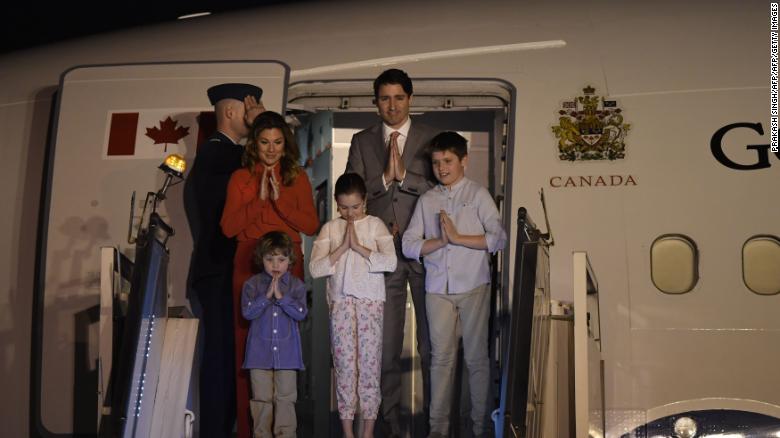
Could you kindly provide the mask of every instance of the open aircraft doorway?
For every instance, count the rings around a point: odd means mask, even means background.
[[[512,176],[510,172],[513,153],[507,146],[513,144],[511,123],[515,100],[515,88],[501,80],[429,79],[415,78],[413,99],[410,110],[413,123],[423,123],[442,131],[456,131],[468,139],[469,159],[466,176],[487,187],[496,202],[506,227],[510,228],[512,207],[505,200],[511,200]],[[354,134],[379,122],[371,80],[296,82],[288,88],[288,118],[296,126],[296,137],[315,192],[315,202],[322,224],[337,215],[333,199],[333,186],[346,167],[350,143]],[[312,292],[310,307],[310,322],[301,330],[305,356],[312,360],[303,373],[301,388],[311,388],[311,392],[301,391],[299,402],[303,423],[312,424],[315,431],[330,428],[331,436],[340,436],[333,383],[326,388],[322,381],[333,382],[328,335],[328,311],[325,299],[325,283],[322,279],[312,280],[307,271],[306,281]],[[415,340],[416,327],[411,295],[407,296],[403,353],[402,404],[404,435],[410,437],[424,437],[426,428],[424,424],[421,367]],[[492,289],[490,334],[491,380],[491,400],[495,400],[490,410],[498,407],[500,346],[509,331],[499,322],[507,320],[510,307],[509,280],[509,254],[507,249],[492,259]],[[452,419],[458,426],[453,430],[458,437],[470,437],[469,398],[466,373],[461,354],[458,365],[459,376],[454,395],[461,401],[454,404]],[[304,241],[304,257],[308,259],[313,239],[306,237]],[[330,405],[318,401],[330,398]]]
[[[108,299],[102,301],[101,247],[113,248],[127,260],[136,264],[139,252],[127,229],[140,230],[147,211],[154,211],[157,205],[146,209],[150,201],[132,203],[136,191],[140,202],[146,193],[154,194],[161,185],[168,187],[157,168],[168,154],[175,153],[186,160],[194,157],[197,146],[214,132],[215,126],[207,121],[213,113],[205,92],[209,87],[229,81],[258,83],[264,90],[263,100],[269,110],[283,112],[290,67],[278,61],[246,61],[238,62],[198,62],[91,65],[72,68],[62,73],[45,168],[33,314],[31,389],[31,433],[35,436],[94,436],[101,428],[119,418],[126,427],[122,436],[163,436],[153,430],[155,412],[161,418],[163,410],[153,410],[157,382],[160,336],[165,333],[169,307],[186,306],[187,277],[192,241],[184,211],[182,185],[173,186],[156,212],[175,237],[163,240],[166,263],[147,263],[160,268],[159,282],[145,296],[159,297],[154,312],[139,311],[126,318],[122,295],[108,285]],[[121,341],[120,330],[104,330],[115,321],[124,321],[125,332],[139,334]],[[110,383],[110,363],[126,377]],[[185,424],[185,414],[182,408],[178,418],[167,418],[167,423]],[[140,343],[140,333],[151,333],[155,323],[158,331]],[[132,353],[112,352],[112,345]],[[136,286],[146,284],[139,274]],[[120,271],[126,270],[131,263],[123,262]],[[118,360],[129,355],[133,360]]]

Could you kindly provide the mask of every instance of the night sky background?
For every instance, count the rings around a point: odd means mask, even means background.
[[[147,25],[174,21],[181,15],[207,11],[214,15],[222,13],[273,4],[288,3],[295,0],[228,0],[224,1],[204,0],[152,0],[106,1],[102,7],[99,3],[63,1],[52,3],[23,0],[4,5],[4,25],[0,27],[0,54],[7,53],[66,40]]]

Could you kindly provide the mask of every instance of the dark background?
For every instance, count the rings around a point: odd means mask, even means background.
[[[20,0],[4,6],[3,24],[0,28],[0,54],[11,52],[75,38],[152,24],[175,21],[178,16],[199,12],[209,11],[214,15],[227,12],[274,4],[289,3],[296,0],[228,0],[224,1],[204,0],[117,0],[110,0],[99,3],[70,1],[59,1],[55,3],[38,2],[29,0]]]

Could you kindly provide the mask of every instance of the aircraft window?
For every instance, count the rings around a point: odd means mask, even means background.
[[[651,249],[651,275],[653,283],[661,292],[672,294],[680,294],[688,292],[693,289],[698,280],[698,251],[694,242],[688,237],[681,235],[664,235],[657,238],[653,243]]]
[[[778,237],[766,235],[760,235],[749,238],[743,246],[742,256],[743,280],[746,286],[754,293],[764,295],[771,295],[780,293],[780,240]]]

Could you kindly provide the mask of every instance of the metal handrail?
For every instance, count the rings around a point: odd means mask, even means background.
[[[541,430],[544,377],[549,341],[550,311],[549,280],[549,254],[547,241],[535,225],[525,208],[519,208],[518,214],[514,277],[510,318],[505,327],[507,334],[504,338],[500,405],[495,417],[496,437],[541,437]]]

